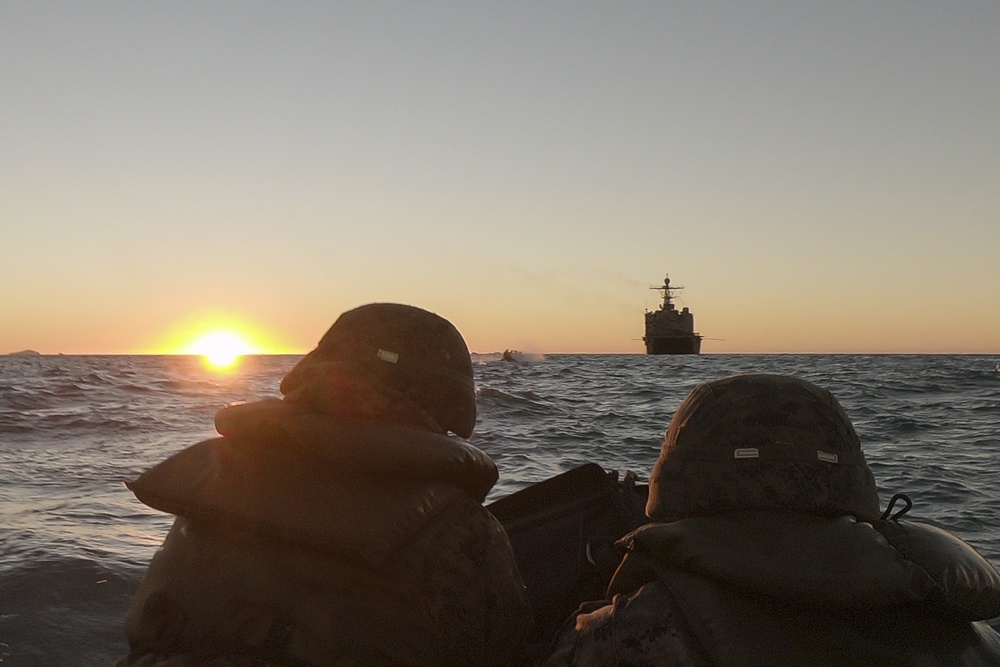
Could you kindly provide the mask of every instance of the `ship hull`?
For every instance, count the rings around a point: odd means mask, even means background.
[[[651,355],[700,354],[701,342],[701,336],[687,336],[661,337],[645,337],[644,339],[646,350],[646,354]]]

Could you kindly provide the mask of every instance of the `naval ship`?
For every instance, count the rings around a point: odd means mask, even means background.
[[[655,355],[670,354],[700,354],[702,336],[694,331],[694,317],[687,306],[678,312],[673,303],[674,294],[685,288],[672,286],[668,275],[661,286],[649,288],[663,292],[663,302],[659,310],[645,312],[645,334],[643,338],[647,354]]]

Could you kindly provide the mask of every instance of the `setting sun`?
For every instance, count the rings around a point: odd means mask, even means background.
[[[191,347],[191,353],[202,356],[211,365],[218,368],[227,368],[233,366],[241,356],[253,352],[252,348],[242,337],[235,333],[226,331],[214,331],[203,335],[194,342]]]
[[[156,339],[145,345],[142,354],[169,354],[200,356],[204,364],[215,370],[224,371],[234,369],[242,357],[248,355],[301,354],[300,350],[278,341],[282,338],[267,327],[241,316],[223,312],[197,312],[178,319]]]

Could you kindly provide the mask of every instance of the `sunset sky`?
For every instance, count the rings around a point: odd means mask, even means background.
[[[704,353],[1000,353],[1000,3],[996,2],[249,2],[29,2],[0,2],[0,354],[30,348],[50,355],[185,352],[194,338],[209,331],[237,331],[258,352],[308,352],[341,311],[372,301],[410,302],[454,321],[474,351],[523,350],[544,353],[641,353],[644,309],[660,305],[656,287],[668,271],[704,337]]]

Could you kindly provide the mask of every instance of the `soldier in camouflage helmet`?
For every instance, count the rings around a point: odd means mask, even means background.
[[[492,459],[468,443],[477,417],[471,358],[461,334],[449,321],[419,308],[398,304],[369,304],[344,313],[321,340],[281,381],[283,398],[227,407],[216,415],[216,428],[223,437],[198,443],[165,460],[128,485],[142,502],[178,517],[144,577],[125,621],[131,652],[119,665],[507,665],[518,661],[531,620],[526,595],[505,530],[481,504],[498,475]]]
[[[844,410],[829,392],[801,379],[774,375],[737,375],[702,384],[685,399],[672,419],[650,479],[647,515],[654,520],[618,541],[625,555],[609,587],[607,600],[584,604],[559,634],[547,664],[552,665],[977,665],[1000,665],[1000,636],[983,621],[1000,615],[1000,576],[988,562],[957,537],[937,528],[880,514],[876,485],[855,431]]]
[[[670,424],[660,456],[652,471],[647,515],[659,521],[745,510],[785,510],[837,516],[845,513],[871,522],[879,517],[879,501],[874,477],[866,464],[858,436],[845,411],[829,392],[803,380],[771,375],[738,375],[697,386],[681,405]]]

